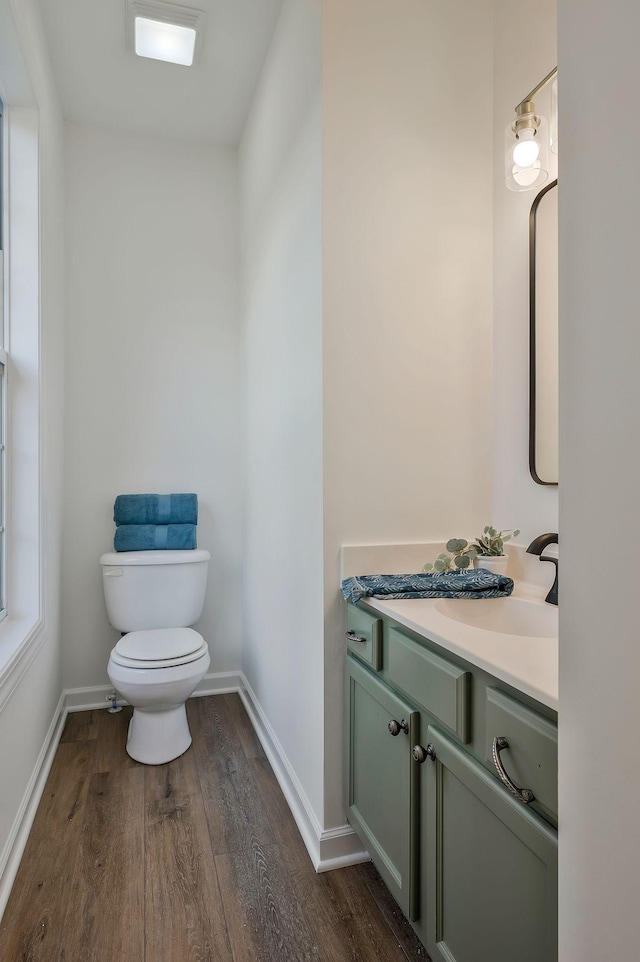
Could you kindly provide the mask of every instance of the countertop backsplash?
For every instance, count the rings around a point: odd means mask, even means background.
[[[438,541],[404,544],[350,545],[343,545],[341,551],[341,580],[359,575],[419,573],[426,562],[433,561],[438,554],[445,550],[445,542]],[[526,546],[510,543],[505,546],[509,560],[506,574],[520,585],[525,585],[534,594],[544,598],[552,584],[555,576],[555,567],[551,564],[540,562],[538,556],[526,554]],[[551,545],[544,553],[558,558],[558,545]]]

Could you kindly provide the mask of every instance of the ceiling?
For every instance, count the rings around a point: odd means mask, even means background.
[[[102,125],[143,134],[210,143],[233,145],[239,141],[283,0],[189,0],[184,5],[204,10],[206,16],[201,53],[192,68],[141,58],[126,47],[126,0],[39,0],[46,36],[65,119],[72,122]]]

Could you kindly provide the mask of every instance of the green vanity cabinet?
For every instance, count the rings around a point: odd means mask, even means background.
[[[553,828],[504,790],[488,771],[434,726],[428,728],[425,737],[433,752],[423,765],[422,864],[424,870],[420,933],[433,962],[552,962],[557,959],[557,835]]]
[[[363,604],[356,609],[349,605],[346,698],[346,757],[347,817],[386,883],[435,962],[556,962],[557,954],[557,713],[443,648]],[[353,631],[366,640],[353,642]],[[515,795],[520,791],[528,805]]]
[[[417,886],[418,847],[417,824],[419,813],[417,793],[420,774],[412,760],[411,750],[419,736],[419,713],[402,698],[398,696],[352,656],[347,655],[347,710],[350,721],[347,730],[346,773],[348,818],[366,847],[392,894],[408,918],[416,919],[418,890]]]

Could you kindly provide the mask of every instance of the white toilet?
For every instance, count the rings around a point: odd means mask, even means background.
[[[184,704],[208,670],[210,663],[208,647],[202,636],[188,626],[196,622],[202,611],[206,589],[209,552],[204,549],[172,551],[168,550],[107,553],[100,558],[106,605],[110,623],[124,634],[112,650],[107,669],[109,678],[117,693],[134,707],[126,746],[128,754],[139,762],[156,765],[168,762],[184,753],[192,743]]]

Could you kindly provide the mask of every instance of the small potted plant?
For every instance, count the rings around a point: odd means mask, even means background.
[[[446,545],[446,551],[449,553],[440,553],[433,563],[426,563],[423,568],[424,572],[441,573],[448,571],[462,571],[472,566],[478,552],[476,546],[463,539],[453,538],[448,541]]]
[[[477,538],[471,546],[476,552],[475,567],[483,568],[499,574],[506,574],[508,559],[504,552],[504,544],[521,533],[519,529],[500,531],[489,525],[484,528],[483,535]]]

